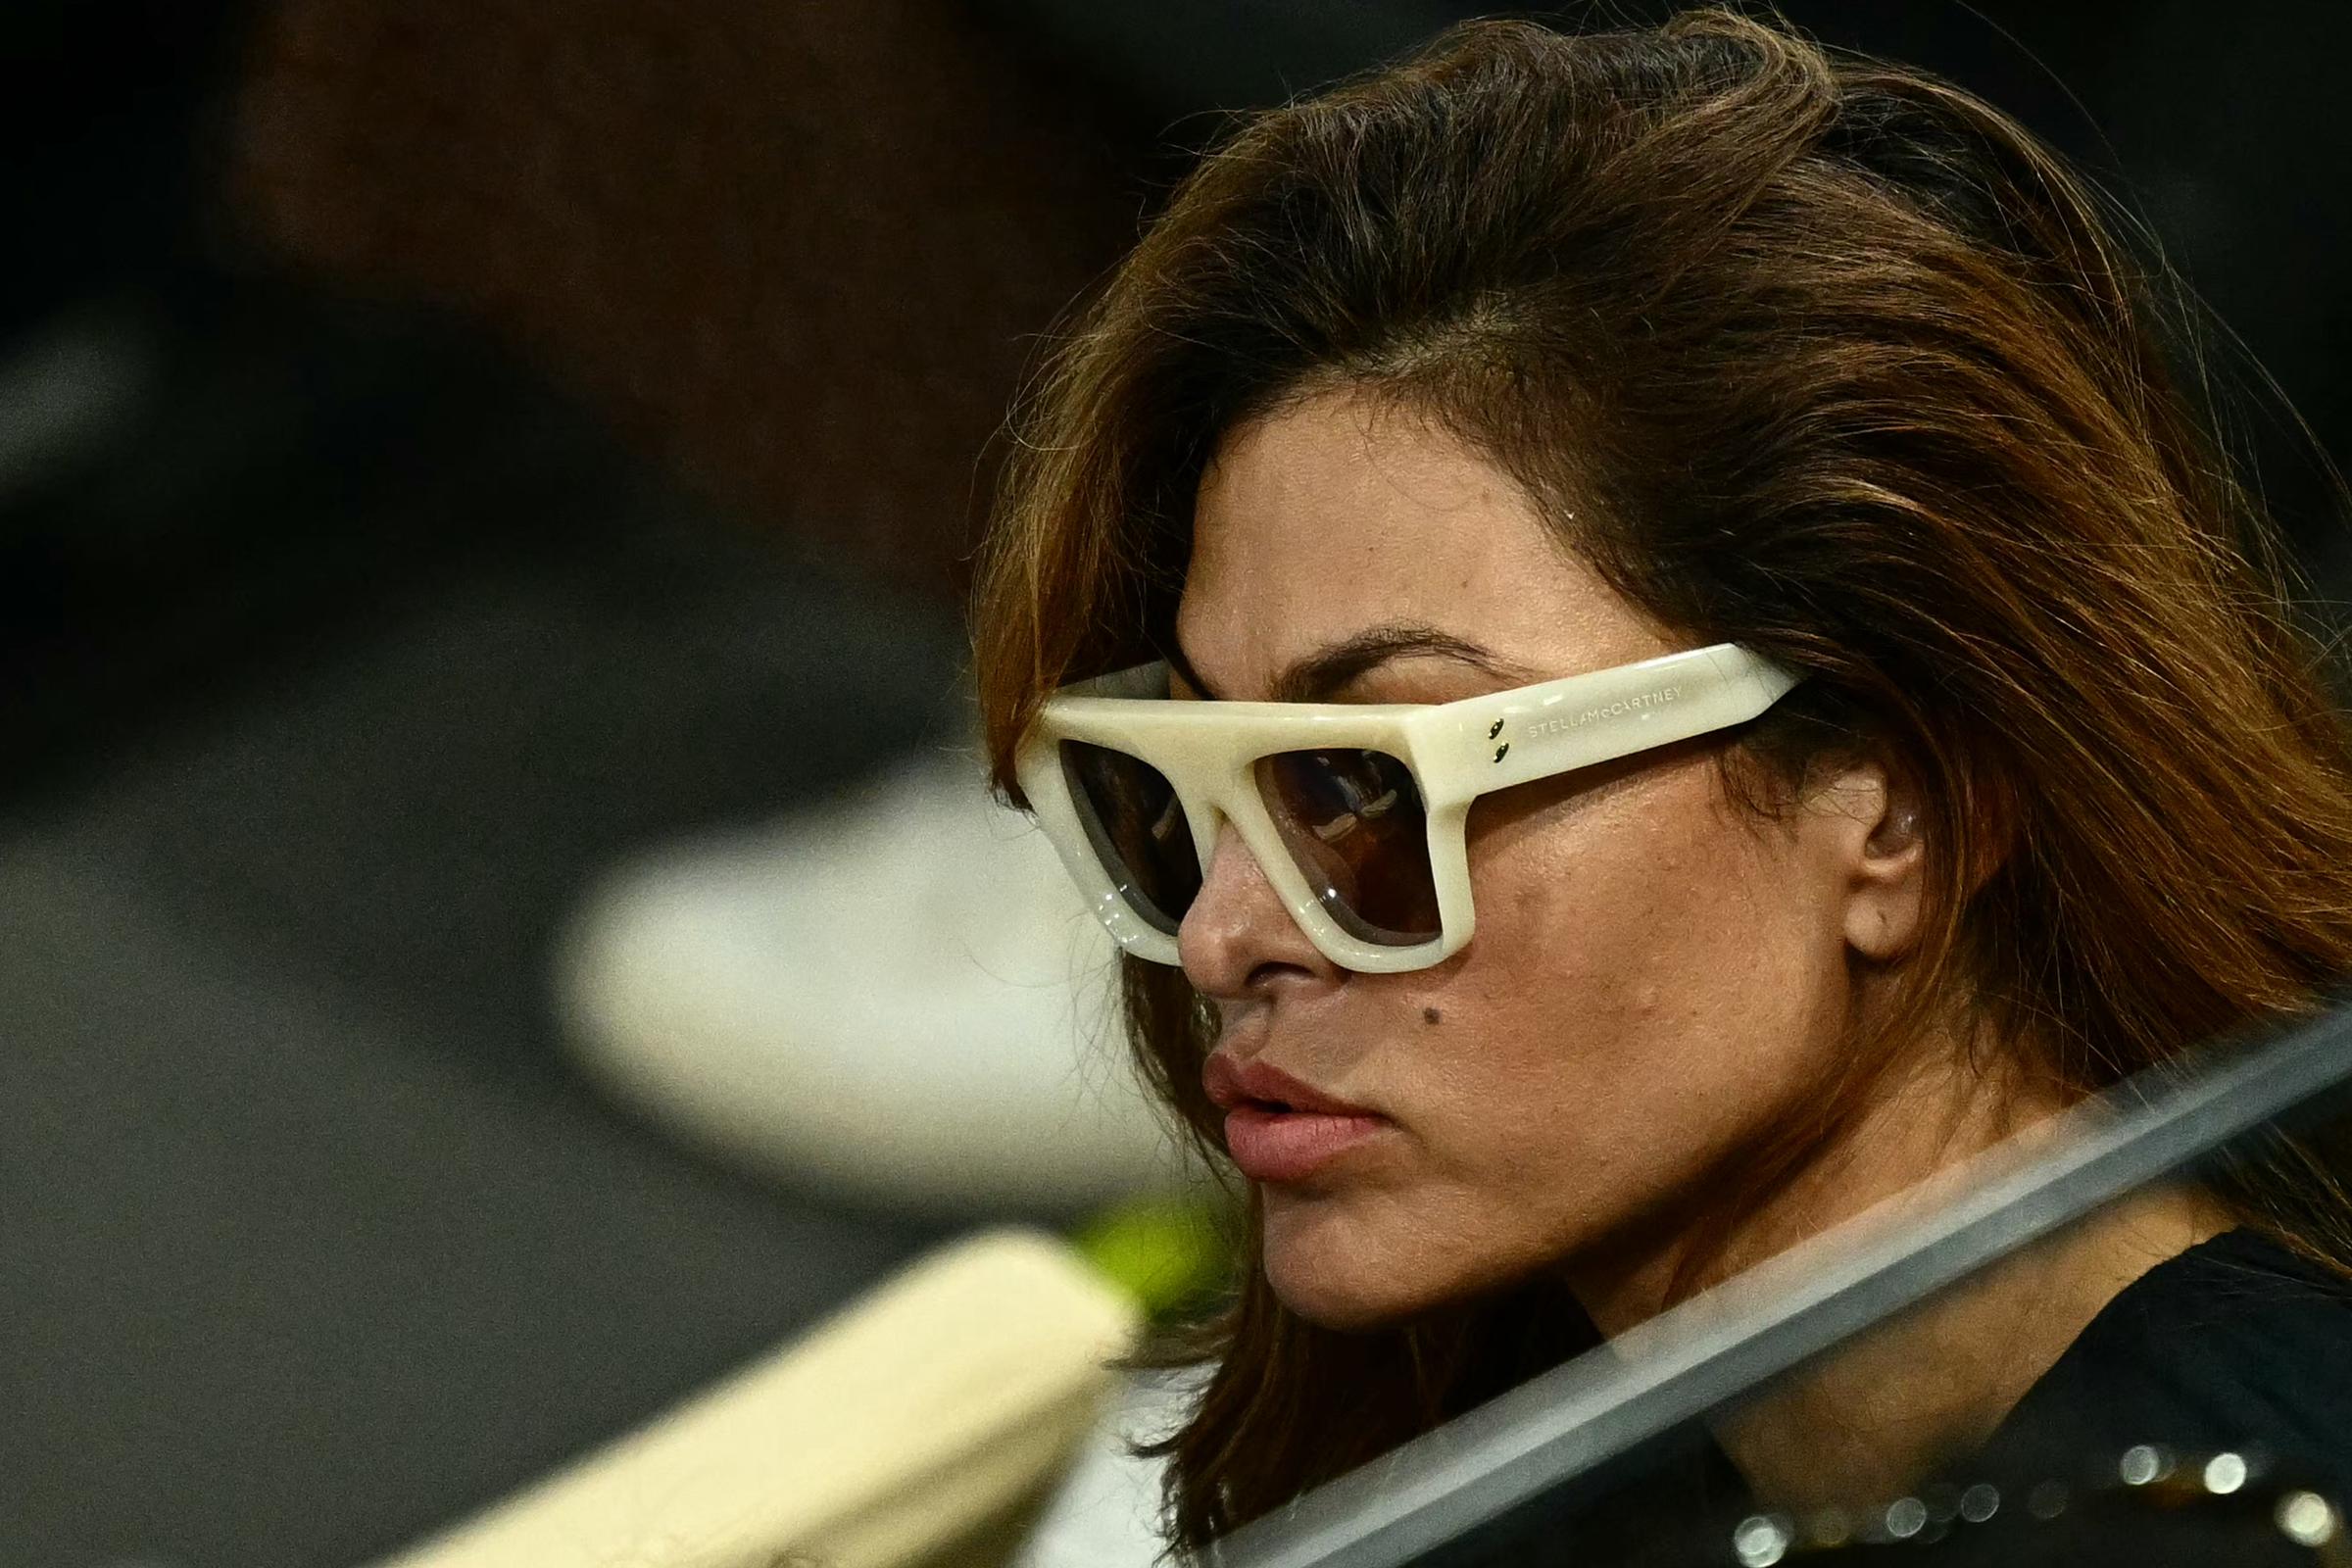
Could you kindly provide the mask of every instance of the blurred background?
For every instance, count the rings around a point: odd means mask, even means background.
[[[958,605],[1001,417],[1056,311],[1111,263],[1225,112],[1269,103],[1407,47],[1470,9],[1432,0],[928,0],[666,7],[595,0],[21,0],[0,16],[8,241],[0,255],[0,1567],[324,1568],[367,1561],[504,1494],[817,1320],[930,1246],[1005,1213],[1065,1224],[1160,1186],[1083,986],[1007,976],[1018,956],[909,974],[902,950],[970,956],[975,924],[1007,941],[1076,942],[1065,906],[969,885],[979,862],[891,861],[887,902],[858,885],[913,812],[937,845],[984,841],[1033,881],[1045,861],[941,803],[970,772]],[[2313,455],[2265,374],[2340,458],[2352,433],[2352,129],[2341,116],[2352,11],[2291,0],[1789,0],[1785,14],[1824,40],[1930,65],[2017,113],[2138,210],[2219,319],[2215,372],[2253,391],[2241,434],[2335,624],[2352,559]],[[1049,1160],[997,1081],[1074,1086],[1098,1119]],[[1571,21],[1648,20],[1667,9],[1624,2]]]

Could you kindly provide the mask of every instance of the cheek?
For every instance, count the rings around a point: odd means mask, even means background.
[[[1377,1080],[1410,1132],[1409,1154],[1383,1180],[1348,1191],[1269,1200],[1266,1262],[1277,1289],[1311,1315],[1341,1323],[1460,1297],[1598,1245],[1623,1243],[1642,1223],[1671,1224],[1739,1152],[1778,1124],[1831,1070],[1843,1011],[1843,970],[1825,906],[1783,842],[1688,794],[1622,802],[1547,830],[1500,835],[1474,857],[1479,932],[1457,961],[1383,1000]]]
[[[1763,1083],[1799,1072],[1817,1045],[1815,997],[1823,981],[1824,913],[1775,836],[1754,831],[1685,778],[1657,791],[1630,792],[1573,823],[1496,844],[1474,873],[1480,888],[1480,927],[1461,979],[1475,983],[1478,1004],[1459,1013],[1466,1030],[1475,1026],[1484,1059],[1518,1086],[1495,1101],[1541,1106],[1552,1125],[1572,1114],[1590,1140],[1613,1130],[1632,1146],[1681,1119],[1751,1098]]]

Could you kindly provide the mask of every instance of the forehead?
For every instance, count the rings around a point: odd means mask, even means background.
[[[1197,499],[1192,555],[1177,621],[1178,638],[1206,679],[1248,695],[1292,661],[1376,625],[1406,621],[1432,624],[1538,668],[1564,673],[1659,652],[1657,634],[1563,544],[1524,488],[1502,469],[1426,418],[1385,401],[1343,389],[1298,401],[1230,432],[1203,474]]]

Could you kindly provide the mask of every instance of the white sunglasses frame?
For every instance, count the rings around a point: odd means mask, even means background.
[[[1404,972],[1440,963],[1469,943],[1475,924],[1467,857],[1466,820],[1472,802],[1486,794],[1618,759],[1744,722],[1764,712],[1802,678],[1737,644],[1724,643],[1440,705],[1298,704],[1170,700],[1164,662],[1142,665],[1064,688],[1050,696],[1016,751],[1016,775],[1032,810],[1092,907],[1125,952],[1153,962],[1179,965],[1178,942],[1136,911],[1093,846],[1060,760],[1060,742],[1076,740],[1134,756],[1165,775],[1186,814],[1205,878],[1223,823],[1231,821],[1300,930],[1334,963],[1358,972]],[[1319,900],[1265,808],[1252,764],[1277,752],[1356,749],[1383,752],[1404,763],[1422,793],[1441,931],[1432,941],[1406,946],[1375,944],[1348,932]]]

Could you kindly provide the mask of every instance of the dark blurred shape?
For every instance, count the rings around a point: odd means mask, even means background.
[[[1082,0],[973,0],[973,8],[1006,37],[1018,38],[1088,85],[1102,115],[1146,137],[1167,136],[1181,145],[1200,145],[1224,130],[1228,113],[1284,102],[1412,48],[1453,22],[1486,13],[1459,0],[1195,0],[1180,5],[1104,4]]]
[[[998,367],[987,389],[921,369],[930,340],[902,335],[894,362],[864,365],[871,425],[904,457],[905,538],[880,527],[886,497],[846,524],[815,511],[861,482],[846,418],[809,514],[727,521],[466,318],[469,296],[357,275],[339,292],[294,276],[244,242],[217,184],[248,15],[232,7],[42,6],[3,22],[23,215],[0,346],[0,677],[9,691],[0,889],[8,951],[0,981],[0,1312],[13,1348],[0,1368],[0,1561],[320,1565],[367,1560],[516,1488],[812,1323],[939,1234],[722,1174],[612,1112],[563,1067],[545,995],[550,946],[580,888],[630,849],[825,797],[952,724],[956,637],[943,589],[961,521],[914,493],[927,484],[960,508],[981,428],[941,437],[933,421],[1005,397],[1021,346],[1012,330],[970,351]],[[842,299],[822,273],[787,307],[748,264],[760,310],[807,311],[846,353],[845,308],[892,318],[889,296]],[[679,251],[749,205],[730,176],[667,213]],[[868,570],[816,551],[827,529],[877,546]],[[586,318],[628,321],[636,307],[597,298]],[[355,106],[336,124],[365,144],[368,115]],[[929,597],[879,586],[888,565]]]
[[[420,313],[335,303],[266,284],[186,274],[162,289],[130,285],[72,304],[20,343],[0,379],[0,398],[19,411],[0,493],[0,661],[21,705],[0,748],[18,789],[126,740],[184,701],[201,700],[310,640],[338,636],[465,555],[574,547],[611,532],[651,484],[584,420],[455,324]]]
[[[46,318],[61,300],[168,271],[187,260],[196,237],[186,218],[209,177],[208,142],[198,129],[235,46],[245,0],[22,0],[0,18],[0,144],[7,148],[8,184],[0,208],[11,242],[0,248],[0,352]]]
[[[263,32],[246,103],[237,187],[272,244],[302,268],[368,290],[455,302],[499,327],[737,513],[928,591],[947,591],[986,487],[978,458],[1002,416],[1034,336],[1134,229],[1115,149],[1026,59],[953,7],[907,0],[822,9],[733,0],[674,9],[609,0],[284,1]]]
[[[79,1566],[143,1555],[202,1568],[329,1567],[367,1562],[531,1481],[782,1340],[894,1267],[934,1234],[779,1197],[683,1160],[577,1090],[497,1070],[516,1043],[500,1024],[386,1002],[304,953],[202,907],[109,845],[105,817],[95,814],[14,832],[1,867],[0,1102],[9,1107],[0,1145],[0,1316],[10,1342],[0,1377],[0,1563]]]

